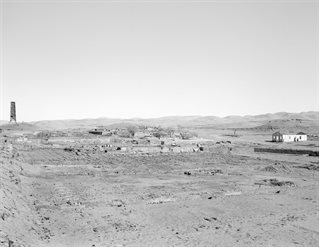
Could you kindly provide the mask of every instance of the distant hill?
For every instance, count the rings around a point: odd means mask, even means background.
[[[124,126],[132,124],[135,125],[148,125],[153,126],[174,127],[179,126],[197,128],[249,128],[257,130],[274,129],[286,128],[291,129],[314,128],[319,127],[319,112],[311,111],[310,112],[292,113],[281,112],[272,114],[266,114],[251,116],[252,115],[242,116],[229,116],[225,117],[207,116],[172,116],[157,118],[141,119],[143,118],[125,119],[99,118],[95,119],[65,120],[55,120],[31,122],[31,124],[41,129],[74,129],[78,128],[85,129],[95,128],[101,126],[108,127]]]
[[[97,119],[89,119],[69,120],[50,120],[31,122],[31,123],[38,127],[42,129],[86,129],[95,128],[99,126],[104,126],[121,122],[123,120],[117,119],[99,118]]]
[[[31,132],[36,131],[40,129],[39,127],[33,124],[29,123],[24,123],[25,122],[21,123],[8,123],[1,125],[0,124],[0,129],[8,131],[23,132]]]
[[[274,132],[275,131],[279,131],[283,133],[296,133],[302,131],[306,133],[318,133],[319,131],[319,125],[318,120],[301,119],[299,118],[297,119],[277,119],[268,121],[264,124],[248,128],[249,127],[242,128],[238,128],[238,130],[255,131],[270,131]]]

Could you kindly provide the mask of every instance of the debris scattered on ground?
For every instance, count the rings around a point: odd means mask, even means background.
[[[308,165],[294,166],[297,168],[301,168],[314,171],[319,171],[319,165],[311,164],[306,164]]]
[[[217,218],[215,217],[204,217],[204,220],[209,221],[207,222],[217,221]]]
[[[275,178],[271,178],[273,179],[264,179],[260,181],[254,183],[257,185],[261,185],[276,186],[295,186],[295,184],[291,181],[280,181]]]
[[[12,241],[11,246],[101,246],[126,246],[139,244],[141,246],[207,246],[211,245],[222,246],[291,245],[316,246],[318,235],[314,235],[316,223],[305,222],[306,217],[314,219],[317,211],[316,174],[319,164],[316,157],[263,153],[254,153],[252,147],[257,146],[256,141],[260,142],[264,136],[248,133],[237,138],[235,144],[233,138],[216,145],[216,140],[222,140],[223,136],[216,134],[216,139],[196,139],[184,140],[174,137],[162,137],[155,139],[141,139],[138,135],[128,138],[117,138],[116,143],[110,136],[84,138],[80,132],[76,137],[70,132],[69,136],[53,138],[40,143],[36,138],[32,144],[14,143],[12,137],[6,142],[0,140],[0,246],[8,246],[8,240]],[[296,227],[282,227],[283,225],[292,226],[292,222]],[[293,168],[298,165],[304,170]],[[297,144],[290,143],[286,145],[292,146]],[[205,152],[200,152],[203,145]]]
[[[276,173],[278,171],[274,166],[270,165],[271,166],[267,166],[261,169],[261,171],[271,172]]]
[[[231,144],[231,141],[227,140],[228,141],[217,141],[216,144]]]
[[[189,176],[192,175],[210,175],[223,174],[222,170],[220,169],[214,169],[207,168],[203,169],[196,169],[189,171],[185,171],[184,174]]]
[[[175,200],[174,198],[162,197],[158,197],[160,198],[155,198],[148,201],[147,204],[160,204],[164,203],[176,201]]]
[[[117,199],[114,200],[113,199],[109,205],[113,207],[121,207],[125,205],[125,202],[121,200]]]

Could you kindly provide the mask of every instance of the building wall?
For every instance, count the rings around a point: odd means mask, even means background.
[[[283,135],[283,141],[286,142],[304,141],[307,141],[307,135]]]
[[[283,141],[286,142],[293,142],[294,140],[294,135],[283,135]]]
[[[276,135],[272,135],[272,141],[277,142],[282,142],[283,140],[283,136],[280,134],[274,134]]]
[[[273,134],[272,137],[272,141],[277,142],[292,142],[303,141],[307,141],[307,135],[303,135],[289,134],[283,134],[285,135],[279,134]]]
[[[300,140],[299,138],[299,141],[307,141],[307,135],[296,135],[299,136]]]

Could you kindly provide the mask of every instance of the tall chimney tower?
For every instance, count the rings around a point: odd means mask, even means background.
[[[10,115],[10,122],[15,122],[16,124],[16,109],[15,102],[11,102]]]

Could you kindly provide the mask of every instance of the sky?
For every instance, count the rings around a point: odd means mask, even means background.
[[[77,119],[107,117],[112,118],[147,118],[177,115],[211,115],[216,116],[239,115],[252,115],[279,112],[319,111],[319,4],[318,0],[269,0],[242,0],[193,1],[189,0],[153,1],[100,1],[22,0],[0,0],[1,13],[0,86],[0,119],[9,121],[10,101],[16,101],[17,121],[30,121],[64,119]]]

